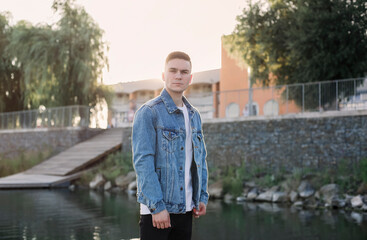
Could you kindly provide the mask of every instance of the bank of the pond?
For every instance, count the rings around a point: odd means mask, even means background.
[[[282,172],[271,173],[268,169],[249,169],[244,166],[233,167],[229,167],[225,169],[210,169],[209,193],[212,199],[224,199],[225,201],[250,202],[259,202],[280,203],[300,209],[321,209],[325,208],[340,209],[344,209],[356,211],[367,212],[367,185],[365,180],[367,172],[367,159],[361,161],[358,169],[350,170],[347,171],[347,167],[341,164],[332,171],[321,171],[306,169],[301,169],[292,173]],[[95,168],[82,176],[80,180],[75,183],[72,188],[77,186],[101,191],[114,192],[125,192],[128,194],[134,195],[136,191],[136,177],[131,164],[131,155],[124,153],[116,153],[111,155],[103,162]]]

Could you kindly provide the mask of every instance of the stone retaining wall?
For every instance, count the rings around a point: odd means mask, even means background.
[[[86,140],[104,131],[100,129],[78,128],[63,128],[61,129],[35,129],[13,130],[8,130],[0,131],[0,155],[4,158],[15,158],[20,154],[26,152],[37,152],[49,149],[52,149],[53,152],[60,152],[74,145],[79,142]]]
[[[367,158],[367,111],[330,112],[270,117],[249,117],[245,119],[213,119],[204,123],[203,127],[208,154],[208,165],[219,167],[229,165],[240,165],[243,161],[248,165],[259,165],[273,168],[284,167],[288,169],[305,167],[316,168],[330,167],[339,160],[344,159],[356,162],[363,158]],[[131,151],[131,127],[126,127],[124,132],[122,151]]]

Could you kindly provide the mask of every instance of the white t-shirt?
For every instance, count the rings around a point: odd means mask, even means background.
[[[192,183],[191,167],[192,161],[192,140],[191,142],[192,136],[191,125],[190,123],[189,116],[187,108],[184,103],[183,107],[177,107],[184,113],[185,125],[186,138],[185,141],[185,174],[185,185],[186,207],[186,212],[188,212],[192,210],[194,206],[192,199],[193,192]],[[151,213],[146,205],[142,204],[140,204],[140,214],[142,215],[151,214]]]

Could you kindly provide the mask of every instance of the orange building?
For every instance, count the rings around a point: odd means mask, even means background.
[[[274,83],[267,87],[263,87],[259,85],[252,79],[252,87],[249,81],[248,67],[245,64],[237,62],[228,52],[222,44],[221,51],[221,64],[219,88],[212,91],[216,103],[215,107],[217,112],[215,117],[223,118],[226,117],[237,117],[250,115],[250,104],[252,107],[252,115],[281,115],[289,113],[295,113],[300,111],[293,101],[286,101],[286,97],[283,97],[282,94],[286,96],[286,87],[274,87]]]
[[[217,69],[193,73],[193,81],[184,94],[188,99],[200,112],[203,119],[237,117],[246,117],[250,115],[281,115],[289,113],[297,113],[301,111],[292,101],[286,101],[287,87],[275,87],[273,83],[268,87],[263,87],[257,84],[252,80],[252,86],[250,85],[248,72],[246,64],[237,62],[234,58],[232,58],[224,46],[222,38],[221,57],[221,68]],[[115,93],[115,99],[110,107],[109,122],[111,126],[122,126],[125,122],[132,122],[135,111],[144,103],[150,99],[157,97],[164,86],[162,79],[148,79],[144,80],[120,83],[112,85]]]

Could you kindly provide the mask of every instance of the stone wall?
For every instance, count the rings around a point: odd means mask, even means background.
[[[6,130],[0,131],[0,156],[4,158],[14,158],[25,152],[37,152],[51,149],[54,153],[60,152],[74,145],[79,142],[83,141],[92,137],[104,130],[99,129],[79,128],[63,128],[61,129],[35,129],[13,130]]]
[[[219,167],[229,165],[240,165],[243,161],[248,165],[259,165],[273,168],[284,167],[289,169],[306,167],[315,168],[329,167],[342,159],[349,160],[355,162],[367,157],[367,111],[355,111],[351,112],[330,112],[270,117],[249,117],[245,119],[213,119],[204,123],[203,127],[208,154],[207,158],[209,166]],[[123,151],[131,151],[131,127],[124,128],[124,134],[122,147]]]

